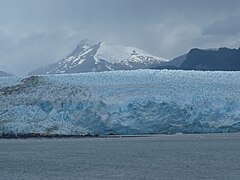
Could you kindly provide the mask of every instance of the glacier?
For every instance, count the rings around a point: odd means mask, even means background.
[[[240,132],[240,72],[214,72],[163,70],[133,70],[128,71],[92,72],[88,73],[61,75],[50,75],[22,77],[8,77],[0,78],[0,134],[9,133],[25,133],[60,134],[65,135],[94,134],[104,135],[111,134],[149,134],[162,133],[166,134],[187,133]]]

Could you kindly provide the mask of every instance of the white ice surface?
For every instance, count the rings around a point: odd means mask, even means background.
[[[13,79],[7,84],[6,80],[0,79],[0,100],[0,132],[28,133],[30,132],[72,134],[80,134],[89,133],[106,134],[110,133],[123,134],[160,133],[197,132],[233,132],[240,129],[238,124],[240,123],[240,72],[214,72],[153,70],[137,70],[133,71],[121,71],[94,73],[88,73],[68,75],[60,75],[42,76],[25,79],[17,86],[11,86],[20,80]]]

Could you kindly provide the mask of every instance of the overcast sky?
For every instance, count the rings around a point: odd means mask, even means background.
[[[213,48],[223,46],[239,48],[240,44],[240,0],[0,0],[0,65],[4,65],[8,67],[18,74],[24,74],[39,66],[55,62],[67,55],[72,51],[81,39],[89,39],[95,42],[102,41],[106,41],[126,45],[139,47],[155,55],[170,59],[188,52],[192,47],[207,48]]]

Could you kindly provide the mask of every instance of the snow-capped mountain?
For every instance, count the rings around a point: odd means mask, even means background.
[[[203,132],[207,133],[214,132],[240,132],[240,82],[239,80],[240,72],[218,72],[151,70],[135,70],[133,71],[118,71],[94,73],[85,73],[66,75],[33,76],[20,80],[15,77],[4,78],[0,78],[0,133],[35,133],[76,135],[89,133],[92,134],[134,134],[157,133],[196,133]]]
[[[30,75],[49,74],[65,74],[87,72],[98,72],[103,71],[124,70],[145,69],[149,68],[153,66],[157,66],[164,62],[168,61],[167,59],[161,58],[150,54],[138,48],[132,47],[127,47],[110,43],[105,42],[101,42],[97,44],[91,45],[88,44],[87,41],[82,41],[77,47],[70,55],[56,63],[42,67],[33,71],[29,73]]]

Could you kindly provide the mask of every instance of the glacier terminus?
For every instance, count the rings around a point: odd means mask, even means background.
[[[51,75],[31,76],[22,78],[18,77],[0,77],[0,133],[25,133],[62,134],[66,135],[93,134],[105,135],[110,134],[150,134],[161,133],[165,134],[186,133],[239,132],[240,130],[240,84],[239,78],[240,72],[212,72],[190,71],[168,70],[133,70],[127,71],[92,72],[88,73],[61,75]]]

